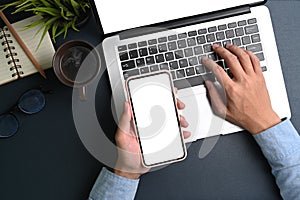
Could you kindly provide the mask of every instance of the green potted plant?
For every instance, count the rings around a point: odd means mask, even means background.
[[[57,37],[63,34],[65,38],[70,28],[78,32],[78,25],[82,20],[86,20],[88,16],[87,9],[90,9],[90,4],[85,0],[18,0],[11,3],[6,4],[1,6],[2,10],[13,6],[16,10],[12,13],[27,12],[31,12],[37,15],[43,16],[42,18],[26,27],[29,28],[37,26],[43,24],[39,30],[40,31],[44,31],[41,38],[40,42],[42,41],[47,31],[51,30],[52,39],[55,43]]]

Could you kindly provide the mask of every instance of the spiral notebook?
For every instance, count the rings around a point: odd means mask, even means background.
[[[7,83],[32,74],[38,72],[37,70],[22,48],[15,39],[6,26],[0,29],[0,85]],[[38,29],[39,31],[40,26],[35,27],[33,28],[25,29],[26,26],[40,19],[40,16],[34,16],[17,22],[12,24],[18,33],[38,62],[44,70],[52,67],[52,61],[55,51],[54,47],[51,40],[49,33],[47,33],[42,42],[39,48],[37,49],[43,30],[37,34]]]

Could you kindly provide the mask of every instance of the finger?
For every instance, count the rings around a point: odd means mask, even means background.
[[[218,45],[214,44],[213,46],[213,50],[221,57],[223,58],[233,75],[235,79],[240,80],[242,79],[243,75],[245,75],[245,73],[240,63],[235,55],[228,50],[223,47],[222,47]],[[229,47],[231,46],[233,46],[229,44],[225,45]]]
[[[222,99],[215,85],[210,81],[205,81],[206,88],[208,89],[208,94],[211,105],[213,110],[217,115],[222,117],[225,118],[227,109],[225,104]]]
[[[180,100],[177,98],[177,107],[179,110],[183,110],[185,108],[185,104]]]
[[[184,140],[185,139],[186,139],[190,137],[191,136],[191,132],[189,131],[183,131]]]
[[[132,117],[131,110],[130,106],[128,102],[125,102],[123,108],[123,112],[120,119],[118,127],[122,132],[126,133],[130,133],[131,125],[131,121]]]
[[[246,74],[250,74],[254,72],[254,71],[251,60],[249,54],[245,52],[245,50],[235,45],[227,45],[226,48],[231,51],[234,55],[236,55],[242,67],[246,73]]]
[[[261,67],[260,62],[257,56],[254,55],[253,52],[249,51],[245,51],[249,56],[252,63],[253,68],[254,72],[258,74],[262,74],[262,70]]]
[[[206,57],[203,57],[202,59],[202,63],[211,71],[212,71],[215,76],[220,84],[225,87],[228,83],[232,81],[222,67],[221,67],[216,63],[212,60]]]
[[[190,125],[189,124],[185,118],[181,115],[180,116],[180,126],[184,128],[186,128]]]

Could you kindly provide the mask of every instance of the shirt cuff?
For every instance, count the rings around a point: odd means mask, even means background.
[[[300,137],[298,133],[292,124],[290,120],[287,119],[276,125],[256,135],[254,135],[254,138],[261,148],[265,156],[271,163],[276,162],[292,155],[300,152]]]
[[[117,175],[111,172],[104,167],[103,167],[97,180],[90,194],[89,200],[107,200],[105,199],[113,200],[120,200],[118,199],[127,200],[133,200],[135,196],[138,187],[139,181],[139,179],[130,179],[120,176]]]

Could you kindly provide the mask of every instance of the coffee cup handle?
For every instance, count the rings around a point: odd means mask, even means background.
[[[88,86],[84,86],[78,89],[81,90],[79,92],[79,96],[81,101],[87,101],[87,90],[86,92],[87,88],[86,87]]]

